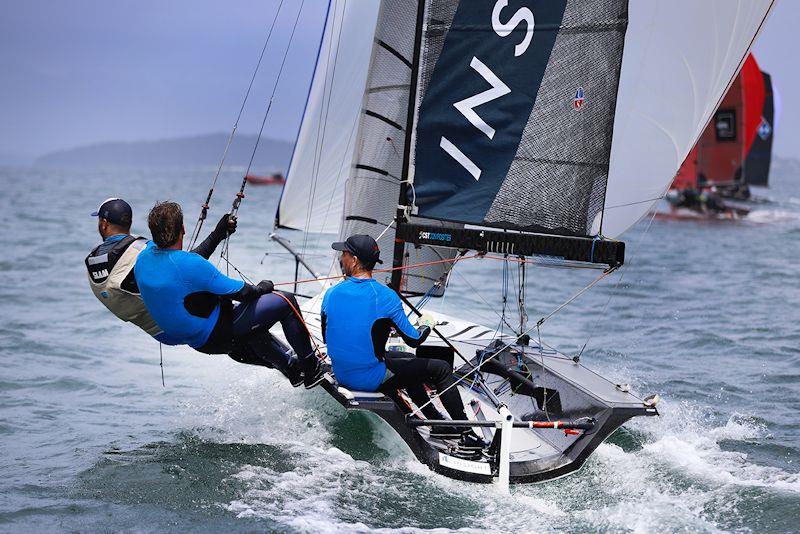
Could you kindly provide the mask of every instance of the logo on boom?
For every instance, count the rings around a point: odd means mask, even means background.
[[[428,240],[437,241],[452,242],[452,235],[445,233],[438,233],[423,231],[419,231],[419,240]]]

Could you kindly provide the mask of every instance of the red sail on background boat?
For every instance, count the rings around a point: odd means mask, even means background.
[[[751,53],[748,57],[741,70],[697,144],[697,159],[696,166],[697,186],[714,185],[720,186],[733,185],[742,181],[747,154],[756,137],[761,120],[761,112],[764,106],[765,93],[763,77],[757,63]]]
[[[708,186],[729,186],[751,182],[747,178],[751,166],[755,167],[751,151],[761,146],[761,141],[768,138],[771,146],[773,111],[772,85],[769,75],[761,71],[754,57],[750,54],[710,122],[677,173],[671,188],[679,190]],[[760,176],[756,181],[766,184],[767,169],[752,169]],[[761,160],[769,161],[769,157],[761,156]]]
[[[748,200],[750,196],[748,184],[766,185],[771,151],[773,112],[773,94],[770,76],[761,71],[754,57],[750,54],[697,142],[685,159],[673,181],[667,199],[674,208],[685,208],[715,217],[728,214],[730,219],[745,215],[750,211],[746,206],[732,204],[722,199]]]
[[[286,181],[282,173],[276,173],[269,176],[262,176],[250,174],[246,175],[246,179],[249,184],[256,185],[283,185]]]

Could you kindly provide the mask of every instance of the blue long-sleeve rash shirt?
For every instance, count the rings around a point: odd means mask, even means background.
[[[407,318],[398,295],[391,289],[372,279],[349,278],[326,291],[322,305],[324,332],[327,348],[337,380],[347,388],[364,391],[376,391],[386,376],[386,364],[382,361],[389,327],[394,326],[406,341],[413,343],[420,340],[420,335]]]
[[[187,344],[195,348],[205,345],[216,323],[220,312],[218,303],[206,318],[190,314],[185,305],[186,297],[193,294],[206,292],[215,295],[230,295],[242,289],[244,282],[227,277],[217,270],[215,266],[196,253],[148,246],[137,258],[134,271],[141,296],[148,311],[156,322],[170,338],[168,344]]]

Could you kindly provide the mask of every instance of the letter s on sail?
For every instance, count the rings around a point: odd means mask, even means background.
[[[532,11],[526,7],[521,8],[515,12],[509,20],[505,23],[500,22],[500,14],[502,10],[508,6],[508,0],[497,0],[492,13],[492,27],[499,37],[508,37],[521,22],[525,22],[527,27],[524,38],[521,43],[515,45],[515,57],[521,56],[528,48],[532,39],[535,20]]]

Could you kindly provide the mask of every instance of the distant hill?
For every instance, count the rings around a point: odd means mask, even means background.
[[[37,159],[35,165],[40,166],[195,166],[218,165],[227,141],[228,134],[220,133],[150,141],[124,142],[107,142],[52,152]],[[285,171],[291,156],[293,144],[287,141],[262,138],[258,148],[253,168],[255,172],[262,172],[266,169]],[[226,160],[226,165],[247,166],[257,135],[237,135],[230,148]]]

